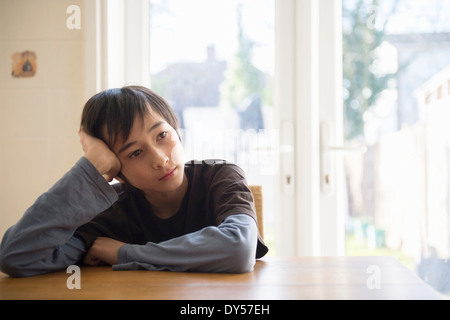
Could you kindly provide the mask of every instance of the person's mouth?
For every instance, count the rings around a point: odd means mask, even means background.
[[[174,176],[175,176],[177,168],[176,166],[175,168],[171,170],[166,174],[159,179],[159,181],[165,181],[169,180]]]

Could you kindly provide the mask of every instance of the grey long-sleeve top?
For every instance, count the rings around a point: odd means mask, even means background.
[[[53,187],[39,197],[18,222],[6,231],[0,247],[0,270],[12,276],[28,276],[56,271],[81,262],[88,249],[84,241],[73,235],[76,229],[113,205],[119,198],[115,189],[106,181],[86,158],[81,158],[70,171],[65,174]],[[241,273],[252,271],[254,266],[258,235],[256,221],[247,214],[236,214],[227,217],[219,226],[209,226],[197,231],[159,243],[127,244],[120,248],[118,256],[118,264],[113,266],[113,270],[133,270],[137,269],[158,270]]]

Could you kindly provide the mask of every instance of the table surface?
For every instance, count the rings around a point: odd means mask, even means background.
[[[25,278],[11,278],[0,272],[0,300],[9,299],[135,299],[194,300],[198,299],[207,300],[244,300],[343,299],[441,299],[441,296],[393,257],[269,257],[258,261],[253,272],[242,274],[183,273],[160,271],[112,271],[110,267],[81,267],[80,274],[81,289],[67,289],[67,280],[72,274],[64,270],[49,274]]]

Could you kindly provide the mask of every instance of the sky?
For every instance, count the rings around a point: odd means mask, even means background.
[[[151,14],[151,63],[152,73],[158,72],[171,62],[202,61],[206,59],[207,46],[212,44],[215,46],[217,58],[221,60],[229,59],[237,51],[237,9],[238,3],[242,3],[242,17],[246,34],[257,43],[254,55],[256,65],[265,71],[273,70],[274,50],[274,0],[268,0],[163,0],[153,0]]]
[[[450,31],[450,0],[400,0],[396,14],[393,15],[391,20],[386,29],[391,33],[411,33],[430,32],[428,33]],[[391,1],[384,0],[380,3],[387,3]]]
[[[387,26],[387,32],[392,34],[411,33],[429,33],[450,31],[450,0],[379,0],[378,6],[371,6],[367,8],[368,11],[376,13],[379,18],[374,21],[376,26],[380,27],[384,22],[386,16],[390,16],[390,20]],[[343,0],[344,6],[350,8],[354,8],[356,3],[360,0]],[[394,4],[398,2],[397,6],[394,11]],[[367,0],[366,3],[372,3],[372,0]]]
[[[273,74],[274,62],[274,33],[275,17],[274,0],[152,0],[151,17],[151,74],[157,73],[169,64],[176,62],[198,62],[205,61],[207,48],[211,43],[215,46],[217,58],[221,60],[229,60],[236,51],[237,47],[236,37],[237,33],[237,5],[241,4],[245,31],[247,35],[256,42],[254,53],[254,64],[263,71]],[[388,33],[394,34],[403,33],[438,32],[445,31],[450,32],[450,0],[399,0],[397,9],[392,13],[393,4],[398,0],[380,0],[378,6],[370,9],[381,15],[374,22],[377,26],[384,22],[383,16],[391,14],[387,29]],[[358,0],[343,0],[345,5],[352,6]]]

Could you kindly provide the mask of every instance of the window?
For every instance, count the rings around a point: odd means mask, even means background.
[[[274,128],[273,87],[274,65],[275,9],[273,0],[248,0],[244,1],[232,0],[152,0],[150,8],[150,61],[151,87],[169,101],[179,118],[186,155],[186,159],[224,159],[240,165],[246,173],[249,184],[263,185],[264,203],[264,237],[273,254],[274,177],[277,170],[277,156],[274,147],[277,143],[278,135]]]
[[[448,259],[450,254],[450,133],[448,124],[450,105],[449,92],[450,68],[450,0],[419,1],[397,0],[374,1],[370,0],[343,0],[343,93],[345,117],[344,129],[346,142],[350,144],[364,144],[369,148],[365,154],[346,154],[344,159],[347,185],[348,221],[346,229],[346,250],[348,255],[394,255],[439,291],[449,294],[450,288]]]

